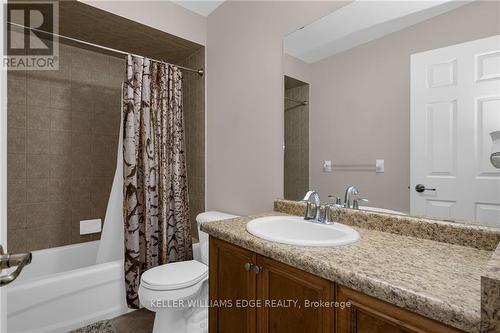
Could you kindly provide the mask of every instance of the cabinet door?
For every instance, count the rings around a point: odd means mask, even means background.
[[[342,286],[337,285],[335,294],[337,302],[350,302],[352,306],[343,308],[338,307],[335,314],[336,328],[336,333],[425,333],[456,333],[463,332],[412,312]]]
[[[321,307],[313,306],[305,307],[307,301],[321,301],[330,302],[334,300],[333,293],[333,284],[329,281],[265,257],[257,256],[257,265],[261,270],[257,277],[257,288],[258,298],[261,302],[297,300],[297,307],[290,303],[290,307],[284,307],[282,302],[281,306],[273,307],[271,303],[265,304],[257,309],[257,332],[262,333],[289,333],[293,332],[324,333],[333,333],[333,326],[334,310],[330,307]]]
[[[248,333],[254,333],[256,322],[256,311],[254,307],[245,307],[237,306],[237,302],[241,302],[241,300],[256,300],[256,275],[253,269],[248,270],[248,264],[256,265],[256,257],[255,253],[214,238],[210,236],[209,269],[209,295],[211,303],[209,314],[209,325],[211,333],[233,333],[237,332]]]

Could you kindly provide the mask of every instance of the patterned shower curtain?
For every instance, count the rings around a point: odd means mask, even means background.
[[[184,135],[184,123],[182,97],[182,74],[176,67],[129,55],[127,59],[127,75],[123,87],[123,126],[124,190],[125,265],[125,276],[128,307],[139,308],[138,290],[141,274],[148,269],[166,263],[192,259],[191,234],[188,211],[188,198]]]

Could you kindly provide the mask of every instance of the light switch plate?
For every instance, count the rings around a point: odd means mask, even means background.
[[[89,220],[84,220],[80,221],[80,235],[90,234],[97,233],[101,232],[102,227],[102,223],[101,219],[93,219]]]
[[[385,171],[385,161],[382,159],[377,159],[376,162],[376,173],[384,173]]]
[[[332,161],[330,160],[325,160],[323,163],[323,172],[327,173],[331,173],[332,171]]]

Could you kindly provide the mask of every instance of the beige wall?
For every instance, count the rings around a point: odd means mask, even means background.
[[[264,2],[250,2],[230,1],[224,3],[209,16],[207,23],[207,208],[221,210],[241,214],[271,210],[274,199],[283,196],[283,133],[284,123],[283,106],[283,36],[325,15],[344,4],[339,2],[280,2],[276,1]]]
[[[100,234],[79,235],[79,221],[97,218],[104,219],[111,186],[116,167],[116,157],[120,120],[121,87],[125,63],[121,59],[65,45],[60,45],[60,71],[9,71],[8,78],[8,238],[10,252],[23,252],[99,239]]]
[[[283,59],[284,75],[294,78],[307,83],[311,83],[311,65],[303,61],[288,54],[284,54]]]
[[[318,190],[323,199],[327,194],[341,195],[348,184],[355,184],[363,196],[371,200],[372,205],[409,212],[410,158],[410,119],[410,54],[464,42],[500,33],[500,2],[475,2],[437,17],[326,59],[312,65],[311,102],[311,146],[310,179],[311,188]],[[339,164],[362,163],[374,163],[376,159],[385,159],[385,173],[341,171],[326,174],[322,172],[322,160],[331,160]]]

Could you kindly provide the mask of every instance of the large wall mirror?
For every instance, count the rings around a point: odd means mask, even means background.
[[[285,199],[300,200],[308,188],[318,191],[323,201],[330,195],[340,197],[343,205],[345,189],[352,184],[356,187],[359,208],[393,213],[427,217],[500,228],[500,3],[492,1],[459,2],[455,1],[354,1],[325,17],[286,36],[284,61],[285,135]]]

